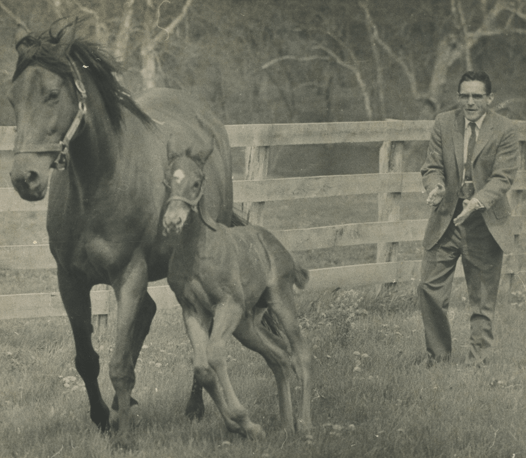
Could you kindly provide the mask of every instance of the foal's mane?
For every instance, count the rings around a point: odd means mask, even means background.
[[[112,126],[116,131],[120,131],[123,118],[122,107],[127,109],[141,120],[145,124],[152,126],[154,122],[135,102],[128,91],[118,82],[115,76],[119,69],[117,64],[113,57],[98,45],[80,38],[75,38],[68,51],[69,56],[76,64],[81,77],[86,74],[90,75],[100,94]],[[72,69],[62,47],[61,50],[59,41],[62,35],[62,30],[55,37],[49,31],[39,35],[29,34],[15,45],[20,52],[12,81],[15,81],[26,68],[31,65],[39,65],[65,78],[73,79]]]

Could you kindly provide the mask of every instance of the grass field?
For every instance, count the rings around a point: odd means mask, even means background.
[[[70,327],[65,318],[0,321],[0,457],[72,458],[122,456],[157,458],[180,457],[468,457],[526,457],[526,422],[524,330],[526,326],[525,287],[515,294],[513,304],[499,306],[495,326],[497,340],[494,358],[486,368],[474,369],[463,364],[468,339],[469,315],[463,283],[456,283],[450,313],[454,340],[453,361],[430,369],[416,362],[424,356],[423,325],[415,302],[414,285],[401,285],[376,298],[369,289],[329,291],[297,295],[300,322],[314,352],[313,421],[315,427],[312,442],[300,436],[287,437],[279,429],[275,382],[263,359],[232,340],[229,345],[229,370],[239,398],[249,410],[254,421],[261,423],[267,433],[267,440],[257,443],[229,434],[209,397],[205,398],[207,413],[202,423],[189,423],[183,415],[192,377],[191,353],[178,308],[159,310],[139,360],[134,395],[140,403],[136,432],[137,449],[128,452],[111,450],[109,437],[100,435],[89,419],[87,396],[73,364],[74,350]],[[299,201],[267,203],[264,224],[269,228],[308,227],[377,220],[376,194],[326,199],[311,199],[304,205]],[[14,213],[0,222],[0,245],[46,243],[45,214]],[[294,253],[307,268],[374,262],[376,254],[375,245],[358,246]],[[21,272],[0,271],[0,294],[53,291],[57,290],[54,270]],[[114,393],[107,372],[115,334],[113,316],[106,331],[94,337],[103,368],[99,378],[105,400],[109,403]],[[401,219],[426,218],[427,210],[420,194],[402,195]],[[401,244],[401,259],[421,259],[420,242]]]
[[[499,307],[495,324],[497,341],[494,357],[487,367],[476,369],[463,365],[467,342],[469,310],[465,302],[463,284],[455,288],[450,314],[454,339],[453,362],[427,369],[425,364],[414,364],[425,353],[421,317],[416,309],[412,284],[374,299],[366,290],[338,291],[298,296],[298,307],[302,329],[314,349],[314,381],[312,395],[314,431],[312,442],[302,437],[287,437],[279,430],[276,391],[272,375],[261,357],[245,349],[233,339],[229,345],[229,364],[232,381],[241,400],[249,410],[254,421],[261,423],[267,433],[267,439],[259,444],[228,433],[209,397],[205,398],[207,413],[202,423],[189,423],[183,414],[191,380],[191,354],[178,309],[161,310],[146,341],[137,368],[137,382],[134,394],[140,403],[139,424],[136,429],[137,449],[129,452],[111,450],[108,437],[101,436],[89,419],[87,397],[73,365],[74,352],[71,333],[66,320],[62,318],[0,322],[0,457],[83,457],[128,456],[155,458],[176,457],[508,457],[526,457],[524,379],[525,354],[523,330],[526,326],[524,302],[521,297],[512,305]],[[111,316],[106,333],[94,337],[103,367],[100,379],[104,397],[109,403],[113,393],[108,374],[108,363],[113,346],[114,322]]]

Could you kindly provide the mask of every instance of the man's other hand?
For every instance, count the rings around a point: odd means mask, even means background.
[[[477,199],[473,199],[469,200],[463,200],[463,209],[461,213],[452,221],[457,226],[463,224],[468,217],[475,211],[482,207],[480,203]]]
[[[443,184],[439,183],[429,194],[426,201],[427,205],[435,207],[439,205],[443,198],[445,193],[445,188]]]

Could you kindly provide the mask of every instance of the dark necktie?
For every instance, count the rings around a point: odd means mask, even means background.
[[[469,126],[471,129],[471,135],[469,139],[467,151],[467,157],[466,162],[464,165],[464,181],[460,191],[460,199],[471,199],[475,192],[473,183],[472,172],[472,159],[476,141],[476,124],[470,121]]]

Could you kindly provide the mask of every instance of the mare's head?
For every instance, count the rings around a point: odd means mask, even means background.
[[[63,169],[69,159],[69,143],[79,137],[86,127],[87,119],[104,119],[118,133],[122,121],[121,104],[139,116],[146,117],[116,80],[114,74],[116,67],[111,57],[101,51],[99,46],[74,37],[77,21],[60,20],[55,23],[47,33],[39,35],[29,34],[20,26],[16,33],[17,64],[7,96],[15,111],[17,131],[14,150],[15,155],[11,175],[12,183],[22,198],[29,200],[40,200],[45,196],[51,167]],[[93,94],[86,93],[87,82],[92,93],[97,91],[100,104],[93,103]]]
[[[165,171],[165,184],[169,190],[169,196],[166,202],[166,207],[163,217],[163,235],[166,236],[172,233],[180,233],[188,219],[191,212],[199,213],[199,205],[204,192],[205,175],[203,171],[204,166],[214,147],[213,138],[209,145],[195,141],[189,146],[185,146],[185,141],[181,142],[181,137],[177,138],[177,144],[172,137],[167,147],[168,165]]]

